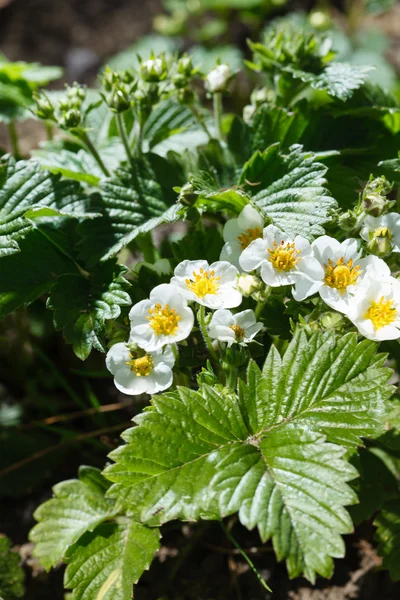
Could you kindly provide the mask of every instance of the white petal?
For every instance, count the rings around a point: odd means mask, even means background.
[[[246,330],[250,327],[254,325],[256,323],[256,319],[254,311],[250,309],[249,309],[242,311],[234,315],[234,318],[235,324],[239,325],[242,328]]]
[[[318,260],[311,256],[301,259],[296,266],[296,271],[303,275],[307,276],[310,280],[322,282],[324,278],[324,270]]]
[[[296,301],[301,301],[317,293],[323,284],[322,282],[316,281],[312,281],[304,277],[297,278],[294,286],[292,289],[292,295]]]
[[[213,315],[210,323],[210,327],[213,326],[223,326],[230,327],[235,321],[232,313],[230,310],[222,309],[217,309]]]
[[[210,325],[209,330],[209,334],[212,339],[223,341],[230,343],[236,341],[236,337],[234,331],[230,327],[221,325]]]
[[[221,251],[220,258],[221,261],[226,261],[230,263],[239,269],[240,268],[239,259],[242,252],[242,248],[239,242],[235,241],[227,241],[224,245]]]
[[[111,347],[107,354],[106,359],[106,365],[108,369],[114,376],[116,372],[121,366],[125,368],[127,366],[126,363],[130,358],[129,351],[125,343],[117,343]]]
[[[319,289],[319,293],[321,297],[328,306],[342,313],[347,314],[349,307],[349,303],[350,299],[349,295],[346,291],[342,294],[336,289],[324,285]]]
[[[262,230],[264,223],[264,219],[260,214],[251,204],[247,204],[240,213],[238,217],[238,225],[241,231],[243,232],[251,228],[251,229],[258,228]]]
[[[369,275],[377,276],[380,278],[387,277],[391,275],[390,269],[384,260],[372,255],[370,255],[358,261],[362,272],[361,278],[365,277],[368,271]]]
[[[261,277],[266,284],[272,287],[278,287],[288,285],[295,283],[296,279],[295,275],[291,272],[279,271],[275,269],[269,261],[264,261],[261,267]]]
[[[342,252],[346,262],[347,262],[351,259],[354,261],[358,259],[360,255],[358,248],[358,244],[359,245],[357,240],[353,238],[350,238],[345,240],[345,241],[341,243]]]
[[[220,286],[226,283],[230,283],[232,285],[236,283],[236,279],[239,274],[237,268],[233,265],[226,261],[216,261],[210,265],[209,270],[215,272],[215,277],[220,277],[219,282]]]
[[[227,221],[224,226],[223,231],[223,238],[225,242],[237,241],[238,236],[242,235],[242,229],[239,225],[237,217]]]
[[[239,262],[242,269],[246,271],[251,271],[257,268],[266,260],[268,253],[268,246],[264,239],[259,238],[251,242],[247,248],[243,251],[240,257]]]
[[[335,262],[336,256],[339,258],[341,254],[341,244],[336,239],[329,236],[323,235],[316,239],[312,244],[312,248],[315,256],[318,261],[322,264],[326,264],[329,258]]]
[[[162,363],[154,367],[152,375],[154,374],[155,386],[154,391],[148,393],[156,393],[164,390],[168,388],[172,385],[173,379],[173,374],[171,369],[166,363]]]

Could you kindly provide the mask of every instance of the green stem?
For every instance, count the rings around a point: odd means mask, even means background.
[[[237,382],[238,369],[236,367],[230,366],[230,367],[226,374],[226,387],[234,391],[236,390]]]
[[[225,526],[221,520],[220,524],[225,534],[228,539],[235,547],[246,561],[252,570],[255,574],[262,587],[270,592],[273,592],[264,580],[247,554],[236,541],[228,530]]]
[[[267,286],[267,287],[263,295],[263,299],[257,302],[257,303],[254,313],[255,311],[255,316],[257,319],[260,315],[267,301],[272,290],[270,286]]]
[[[48,141],[52,141],[53,139],[53,127],[51,122],[47,121],[46,120],[45,125],[47,139]]]
[[[106,177],[110,177],[110,173],[104,164],[99,154],[90,139],[87,133],[83,132],[80,136],[82,141],[83,141],[87,148],[93,156],[103,173]]]
[[[210,139],[212,139],[212,136],[205,122],[204,116],[195,106],[191,105],[190,104],[189,108],[204,131],[209,138]]]
[[[202,334],[209,353],[211,359],[214,364],[214,366],[218,366],[219,362],[218,357],[212,345],[210,337],[208,333],[207,326],[205,320],[205,306],[201,305],[198,312],[198,318],[200,329]]]
[[[217,135],[217,139],[223,140],[222,125],[222,93],[216,92],[213,96],[213,100],[214,116]]]
[[[116,119],[117,127],[126,152],[127,158],[133,168],[134,163],[133,161],[133,157],[131,153],[129,142],[127,135],[125,124],[122,114],[116,113]]]
[[[12,153],[16,158],[21,156],[19,147],[18,134],[16,128],[15,121],[12,120],[8,125],[8,129]]]

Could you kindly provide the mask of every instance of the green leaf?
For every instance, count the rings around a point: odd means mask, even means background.
[[[326,91],[329,95],[344,101],[350,98],[355,90],[361,87],[366,81],[369,73],[374,67],[365,67],[335,62],[328,65],[322,73],[317,75],[294,69],[286,68],[294,78],[309,84],[313,89],[321,91]]]
[[[143,135],[147,141],[150,149],[166,139],[170,137],[183,132],[195,124],[195,120],[192,112],[186,107],[172,99],[168,99],[159,103],[152,112],[145,124]]]
[[[43,294],[49,291],[56,281],[57,276],[67,273],[78,273],[76,264],[61,252],[38,230],[33,229],[19,243],[21,252],[0,258],[0,319],[21,307],[27,306]]]
[[[250,364],[247,383],[241,382],[238,396],[220,386],[213,388],[205,386],[198,392],[181,387],[177,392],[153,397],[152,406],[135,419],[137,426],[122,435],[127,444],[112,452],[110,457],[117,462],[106,469],[105,475],[116,484],[109,491],[120,507],[133,512],[142,522],[155,525],[174,519],[216,519],[238,512],[241,522],[250,529],[257,527],[263,540],[272,539],[279,560],[286,558],[290,576],[295,577],[303,573],[313,582],[316,573],[329,577],[332,571],[332,557],[344,556],[344,544],[339,534],[352,532],[351,519],[342,506],[356,502],[355,495],[346,482],[356,477],[356,470],[343,459],[346,449],[361,444],[361,436],[376,436],[382,431],[385,401],[393,389],[385,384],[391,373],[381,366],[385,357],[375,356],[375,345],[370,342],[357,343],[355,334],[348,334],[340,339],[328,334],[315,334],[309,340],[303,332],[297,332],[282,359],[275,347],[271,348],[262,373],[254,363]]]
[[[85,360],[93,348],[102,352],[106,351],[105,337],[105,320],[116,319],[120,314],[122,306],[128,306],[132,303],[130,297],[126,290],[130,284],[123,278],[128,270],[125,266],[116,264],[113,259],[94,268],[88,277],[77,274],[69,274],[61,275],[51,290],[47,306],[54,311],[53,319],[55,328],[59,331],[63,330],[66,341],[72,344],[75,353],[80,359]]]
[[[66,554],[67,567],[64,580],[65,587],[73,589],[73,600],[130,600],[133,596],[132,590],[133,584],[137,582],[144,571],[148,569],[152,561],[154,554],[159,548],[159,533],[157,529],[151,529],[141,524],[132,521],[127,523],[115,524],[108,523],[99,526],[91,533],[85,534]]]
[[[337,205],[335,200],[330,196],[326,186],[325,176],[328,168],[320,162],[316,162],[312,152],[303,152],[300,145],[292,146],[288,154],[280,153],[279,144],[274,144],[262,153],[257,151],[244,166],[240,180],[240,184],[248,184],[247,191],[253,195],[252,200],[267,218],[271,219],[276,226],[292,235],[300,234],[309,239],[324,233],[322,225],[328,222],[331,214]]]
[[[24,596],[24,572],[20,564],[20,557],[18,553],[11,550],[11,543],[8,538],[0,534],[0,597],[4,600],[15,600],[15,598],[20,598]]]
[[[35,543],[34,555],[39,559],[42,566],[48,570],[56,565],[65,555],[69,547],[77,542],[82,535],[95,529],[99,524],[115,515],[114,503],[109,499],[103,497],[108,484],[100,475],[99,470],[89,467],[81,467],[79,471],[79,479],[65,481],[55,485],[53,489],[54,497],[41,505],[34,513],[34,517],[38,522],[30,532],[29,539]]]
[[[89,198],[84,196],[81,188],[77,183],[61,180],[59,176],[53,175],[41,169],[40,164],[35,161],[17,161],[9,156],[3,158],[0,163],[1,174],[0,179],[2,185],[0,189],[0,256],[7,256],[19,251],[18,243],[33,227],[32,219],[42,216],[57,216],[61,215],[74,216],[94,216],[88,212]],[[46,207],[46,213],[40,212],[41,207]]]
[[[376,535],[376,539],[378,542],[378,552],[383,559],[383,567],[388,568],[391,578],[395,581],[400,580],[400,500],[392,500],[386,504],[375,520],[375,524],[377,528]]]
[[[100,219],[94,219],[91,224],[87,219],[79,229],[83,239],[80,245],[81,255],[87,262],[88,266],[94,266],[99,260],[103,261],[114,256],[139,235],[151,231],[162,223],[174,222],[180,218],[180,212],[183,208],[181,204],[168,205],[165,200],[161,186],[155,181],[153,172],[144,162],[139,161],[135,162],[135,173],[121,169],[117,171],[113,179],[104,181],[100,186],[101,195],[96,195],[92,205],[93,210],[103,215]]]
[[[252,143],[252,152],[258,151],[263,151],[272,144],[279,142],[282,149],[286,150],[294,144],[299,142],[304,131],[308,123],[308,119],[305,113],[299,110],[297,106],[292,111],[281,107],[268,104],[262,104],[254,115],[252,125],[253,134]]]

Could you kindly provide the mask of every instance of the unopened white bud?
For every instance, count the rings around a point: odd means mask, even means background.
[[[229,66],[225,64],[220,64],[214,69],[206,76],[205,86],[208,91],[212,93],[216,93],[225,91],[228,83],[231,77],[231,71]]]
[[[254,293],[260,289],[262,283],[260,279],[253,275],[242,273],[238,278],[236,287],[241,294],[245,297],[251,296]]]

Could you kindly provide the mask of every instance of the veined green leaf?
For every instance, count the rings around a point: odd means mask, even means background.
[[[144,137],[147,141],[150,149],[166,139],[178,133],[181,133],[195,124],[195,120],[193,114],[188,108],[173,100],[169,99],[157,105],[146,122],[143,133]]]
[[[392,579],[396,581],[400,580],[400,500],[392,500],[386,504],[376,518],[374,523],[377,527],[376,538],[379,544],[378,549],[379,554],[383,557],[383,566],[388,569]]]
[[[246,190],[253,195],[252,202],[256,204],[266,217],[271,219],[276,226],[293,235],[299,234],[309,239],[324,233],[322,225],[328,222],[331,214],[337,205],[335,200],[330,196],[326,186],[325,176],[328,168],[321,163],[315,161],[314,154],[303,152],[301,146],[297,145],[292,146],[288,154],[284,154],[279,151],[279,144],[274,144],[262,153],[257,151],[244,166],[240,180],[240,184],[246,184]]]
[[[19,251],[18,241],[24,237],[33,226],[32,219],[44,215],[40,211],[34,212],[39,208],[46,207],[46,216],[94,216],[89,211],[90,199],[84,195],[78,183],[62,180],[57,176],[42,170],[39,163],[35,161],[17,161],[9,156],[3,158],[0,164],[1,173],[0,178],[1,187],[0,192],[0,257],[10,255]]]
[[[357,345],[355,334],[350,334],[338,340],[332,335],[315,334],[309,340],[303,332],[297,332],[282,359],[272,347],[262,372],[251,362],[247,384],[241,383],[238,396],[229,390],[205,386],[198,392],[183,388],[176,392],[153,397],[151,408],[134,419],[138,426],[125,432],[122,437],[128,443],[110,454],[117,463],[106,468],[105,475],[116,484],[109,491],[120,507],[133,512],[142,522],[155,525],[173,519],[216,519],[237,512],[242,523],[250,529],[258,527],[262,540],[272,539],[278,558],[286,559],[290,575],[294,577],[304,573],[313,582],[316,573],[329,577],[333,569],[332,557],[344,556],[344,545],[340,535],[352,531],[351,519],[343,507],[356,501],[355,495],[346,482],[356,477],[356,470],[344,460],[345,448],[361,444],[361,436],[373,436],[382,431],[385,400],[393,391],[386,383],[391,373],[381,366],[384,358],[374,355],[375,345],[367,341]]]
[[[101,476],[98,470],[90,467],[81,467],[78,480],[70,480],[59,483],[53,489],[54,497],[43,504],[36,510],[34,517],[38,522],[30,533],[30,540],[36,543],[34,554],[39,558],[40,562],[47,570],[56,565],[64,556],[70,546],[76,543],[85,532],[92,531],[103,521],[112,517],[116,514],[114,504],[111,500],[103,497],[108,484]]]
[[[102,524],[91,533],[87,533],[73,546],[68,550],[65,557],[68,564],[65,574],[64,583],[65,587],[73,589],[72,600],[130,600],[133,596],[133,584],[137,582],[144,571],[149,568],[155,552],[159,549],[159,529],[151,529],[141,524],[124,519],[120,524],[114,523]]]
[[[161,187],[153,178],[153,173],[144,162],[138,161],[135,164],[135,173],[120,169],[116,173],[114,178],[103,182],[100,187],[101,195],[96,195],[92,208],[103,216],[98,219],[94,219],[91,226],[87,220],[80,226],[79,230],[83,238],[80,247],[81,255],[91,267],[99,261],[103,261],[114,256],[139,235],[150,231],[160,224],[178,220],[183,206],[177,203],[171,206],[166,203]]]
[[[128,269],[122,265],[117,265],[113,259],[94,268],[89,277],[78,274],[69,274],[61,275],[53,287],[48,302],[48,308],[54,310],[53,320],[56,330],[63,330],[67,342],[73,344],[73,348],[76,355],[83,360],[87,358],[93,348],[105,353],[106,349],[104,338],[105,320],[116,319],[120,314],[122,306],[128,306],[132,303],[130,297],[126,290],[130,285],[124,277]]]

